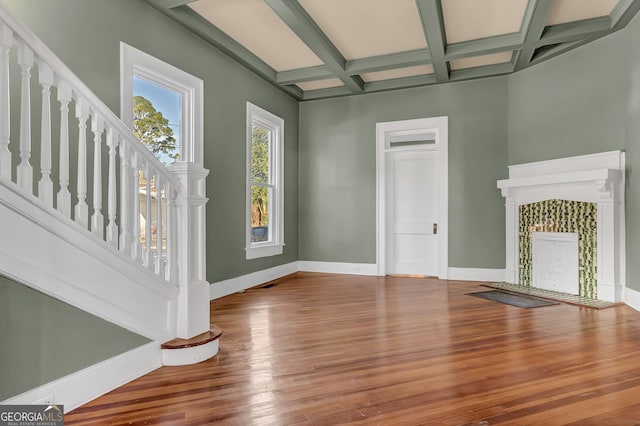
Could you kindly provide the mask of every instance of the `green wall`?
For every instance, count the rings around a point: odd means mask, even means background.
[[[640,259],[640,224],[637,220],[640,216],[640,49],[638,41],[640,37],[640,17],[636,16],[624,31],[626,52],[628,64],[628,91],[625,96],[626,104],[626,163],[627,167],[626,180],[626,268],[626,286],[640,292],[640,263],[636,260]]]
[[[298,150],[298,105],[296,101],[152,8],[142,1],[120,0],[6,0],[9,6],[86,85],[115,112],[119,114],[119,43],[122,41],[186,71],[204,80],[205,98],[205,165],[211,172],[207,181],[207,194],[210,200],[207,207],[207,281],[215,282],[297,260]],[[245,111],[247,100],[285,119],[285,246],[283,255],[249,261],[245,260]]]
[[[369,263],[376,262],[376,140],[375,129],[378,122],[440,116],[449,116],[449,263],[450,267],[503,268],[505,260],[504,237],[504,202],[496,186],[496,180],[505,177],[507,158],[507,78],[495,78],[351,97],[305,102],[300,104],[299,260]]]
[[[621,149],[625,148],[626,102],[628,95],[628,71],[625,47],[626,32],[617,32],[555,58],[509,76],[509,165]]]
[[[0,358],[0,401],[145,344],[148,340],[85,312],[0,275]]]

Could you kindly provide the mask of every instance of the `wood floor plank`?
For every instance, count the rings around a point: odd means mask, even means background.
[[[518,308],[470,296],[466,293],[487,290],[478,283],[399,277],[372,277],[298,273],[268,288],[256,288],[211,302],[212,321],[224,330],[216,358],[191,366],[161,368],[65,415],[67,425],[109,424],[234,425],[314,425],[355,424],[406,425],[483,425],[560,424],[640,425],[640,313],[625,306],[599,310],[563,304],[532,309]]]

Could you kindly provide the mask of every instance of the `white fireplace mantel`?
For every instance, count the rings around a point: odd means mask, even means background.
[[[558,199],[597,203],[597,297],[601,300],[617,302],[622,300],[625,277],[624,252],[624,151],[611,151],[602,153],[509,166],[509,179],[499,180],[497,185],[506,201],[506,281],[517,284],[519,280],[519,206],[526,204],[553,199]]]

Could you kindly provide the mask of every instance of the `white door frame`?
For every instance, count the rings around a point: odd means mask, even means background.
[[[376,244],[376,253],[377,275],[382,276],[386,274],[386,183],[386,154],[391,150],[404,150],[408,151],[429,150],[437,151],[438,170],[437,174],[438,210],[438,278],[443,279],[448,279],[448,116],[406,120],[390,122],[381,122],[376,124]],[[429,132],[435,136],[435,143],[427,145],[416,145],[391,148],[390,143],[391,134],[400,135],[416,135]]]

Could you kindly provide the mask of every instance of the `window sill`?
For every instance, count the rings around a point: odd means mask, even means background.
[[[279,255],[283,254],[283,244],[274,244],[270,245],[246,248],[246,260]]]

